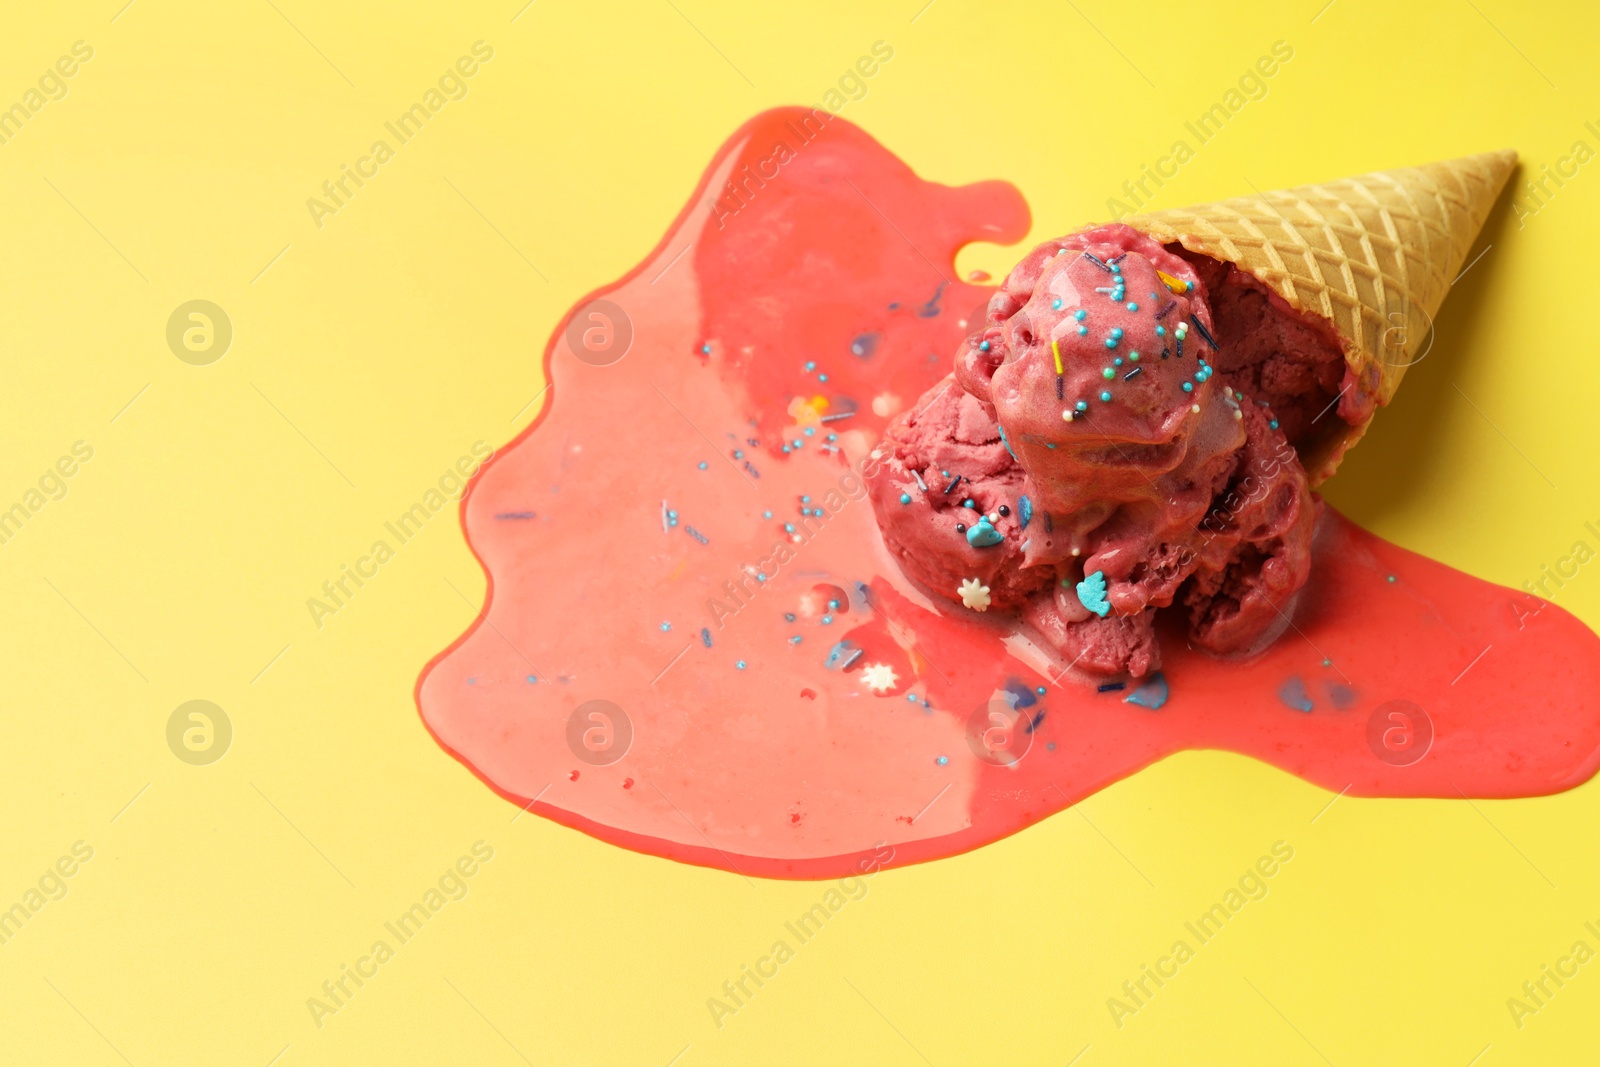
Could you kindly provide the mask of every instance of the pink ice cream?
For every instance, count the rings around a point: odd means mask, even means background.
[[[1161,664],[1155,626],[1157,610],[1181,604],[1191,644],[1220,655],[1248,654],[1265,646],[1287,626],[1294,596],[1307,580],[1316,506],[1294,444],[1314,434],[1315,410],[1343,370],[1336,337],[1257,288],[1228,265],[1173,253],[1127,225],[1107,225],[1041,244],[1013,270],[956,357],[955,371],[888,427],[869,489],[886,542],[907,574],[934,594],[976,611],[1011,612],[1066,659],[1094,673],[1144,675]],[[1219,329],[1211,304],[1219,295],[1231,311]]]

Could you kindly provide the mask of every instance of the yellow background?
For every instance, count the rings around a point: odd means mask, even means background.
[[[1508,146],[1535,177],[1600,124],[1592,5],[1350,0],[1236,4],[996,4],[957,0],[767,5],[668,0],[410,5],[96,0],[9,10],[0,43],[0,105],[17,99],[78,39],[96,54],[0,152],[1,507],[15,502],[78,439],[95,455],[0,553],[5,718],[0,773],[0,908],[17,900],[79,839],[96,854],[0,952],[0,1062],[24,1064],[668,1063],[1024,1063],[1543,1064],[1575,1061],[1600,1045],[1600,963],[1592,962],[1519,1030],[1505,1002],[1600,922],[1599,783],[1556,797],[1505,802],[1332,800],[1332,794],[1239,756],[1197,752],[1170,759],[1013,838],[955,859],[884,873],[720,1030],[705,1003],[823,893],[826,884],[751,881],[621,851],[530,815],[519,818],[424,733],[411,698],[419,668],[469,624],[485,585],[452,517],[436,519],[319,631],[304,604],[479,439],[498,447],[534,416],[541,346],[576,297],[619,276],[652,248],[722,139],[760,108],[817,101],[879,39],[895,56],[842,111],[934,181],[1012,180],[1033,204],[1036,241],[1105,215],[1107,201],[1280,39],[1295,55],[1155,199],[1163,207]],[[1528,218],[1502,202],[1440,321],[1437,342],[1327,494],[1380,535],[1492,580],[1518,586],[1562,557],[1600,514],[1594,247],[1600,215],[1600,163],[1589,163]],[[496,50],[469,86],[320,230],[304,204],[480,38]],[[319,1030],[305,1004],[478,839],[496,850],[469,886]],[[1279,839],[1296,858],[1139,1013],[1115,1027],[1105,1004]],[[233,721],[232,750],[210,767],[180,763],[164,740],[169,714],[189,699],[215,700]],[[163,336],[173,308],[199,297],[223,306],[236,332],[227,356],[207,367],[180,363]],[[1600,625],[1600,576],[1586,567],[1556,600]],[[959,264],[1002,274],[1019,250],[976,247]]]

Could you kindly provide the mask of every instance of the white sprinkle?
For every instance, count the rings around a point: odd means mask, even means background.
[[[1233,413],[1236,420],[1242,420],[1243,415],[1241,409],[1235,408]]]
[[[1071,550],[1071,555],[1074,557],[1078,557],[1081,553],[1081,549],[1078,547],[1073,547]]]
[[[1193,404],[1190,410],[1194,413],[1199,413],[1201,407],[1197,404]]]
[[[1072,422],[1074,418],[1074,413],[1072,409],[1067,409],[1062,411],[1062,417],[1065,422]]]

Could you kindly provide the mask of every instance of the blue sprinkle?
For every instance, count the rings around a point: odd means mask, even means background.
[[[963,501],[962,507],[970,509],[975,509],[976,506],[974,501],[970,498]]]
[[[831,625],[833,618],[831,615],[823,615],[820,620],[823,625]]]
[[[1014,461],[1018,459],[1006,436],[1004,429],[997,424],[1001,440]]]
[[[662,632],[666,632],[670,631],[671,627],[670,621],[664,621],[660,624],[660,628]]]
[[[791,523],[785,523],[784,528],[786,532],[793,533],[795,532],[795,526]]]
[[[1274,419],[1269,421],[1269,429],[1275,430],[1279,428],[1278,420]]]
[[[767,576],[763,573],[758,572],[757,576],[756,576],[758,583],[763,583],[767,580]]]
[[[1031,500],[1028,496],[1024,495],[1019,498],[1018,505],[1018,511],[1021,527],[1025,529],[1031,520],[1033,513],[1033,506]]]
[[[816,363],[813,361],[807,361],[804,366],[805,371],[808,372],[814,371],[816,367]]]
[[[936,758],[936,763],[941,766],[948,765],[949,761],[948,755],[947,757],[942,755]]]
[[[809,504],[811,501],[811,497],[808,495],[802,495],[800,498],[800,502],[803,504]]]
[[[1063,301],[1059,298],[1055,298],[1052,302],[1052,310],[1060,310],[1063,306]]]
[[[1117,338],[1113,337],[1108,337],[1104,343],[1108,349],[1115,348],[1117,344]]]
[[[1113,327],[1110,332],[1112,337],[1119,339],[1123,336],[1124,332],[1121,327]]]
[[[1127,310],[1131,312],[1137,312],[1139,309],[1139,304],[1131,302],[1126,305]]]
[[[1284,705],[1292,710],[1303,712],[1312,712],[1314,705],[1306,690],[1304,683],[1298,676],[1291,676],[1280,686],[1277,694],[1279,699]]]
[[[1107,597],[1107,584],[1103,571],[1097,571],[1085,577],[1084,581],[1076,583],[1076,592],[1081,605],[1103,618],[1109,614],[1110,606]]]
[[[1114,262],[1109,264],[1111,271],[1115,274],[1120,274],[1120,265]]]
[[[1188,382],[1182,383],[1182,388],[1184,392],[1192,392],[1193,388],[1192,383]]]
[[[796,620],[796,615],[793,613],[785,613],[784,616],[785,620],[792,623]]]
[[[808,437],[810,436],[814,436],[815,432],[815,427],[806,427],[803,431],[804,435]]]
[[[536,675],[528,675],[525,680],[530,684],[538,684],[538,679]]]
[[[1087,401],[1080,400],[1075,403],[1075,411],[1082,412],[1087,410],[1088,406]]]
[[[795,645],[801,643],[802,639],[801,635],[793,635],[788,640],[791,645]]]
[[[987,352],[991,349],[991,345],[989,341],[985,340],[978,345],[980,351]]]
[[[1036,688],[1037,695],[1042,696],[1046,695],[1047,689],[1045,686],[1040,686]]]
[[[902,493],[900,496],[900,502],[904,505],[910,505],[912,497],[906,493]]]
[[[878,335],[874,333],[866,333],[855,338],[851,345],[851,350],[853,354],[860,358],[866,359],[872,356],[876,349],[878,341]]]
[[[824,665],[826,669],[846,670],[864,655],[864,650],[857,646],[851,641],[845,640],[837,643],[831,648],[825,660]]]
[[[818,374],[818,381],[824,383],[829,380],[827,374]]]
[[[747,665],[745,660],[738,660],[735,664],[736,668],[740,670],[745,670]]]
[[[837,433],[829,433],[826,438],[829,443],[837,441]]]
[[[763,513],[763,518],[770,520],[773,516],[773,512],[770,510],[765,510]]]
[[[732,452],[733,459],[743,459],[743,455],[742,451],[737,449]]]
[[[1078,329],[1079,336],[1085,336],[1088,332],[1088,327],[1080,325]]]
[[[1165,336],[1166,331],[1164,326],[1158,325],[1155,332],[1156,332],[1157,336]]]
[[[1004,540],[1004,536],[991,525],[986,516],[966,530],[966,540],[971,547],[989,547],[999,544]]]
[[[1074,319],[1081,322],[1086,318],[1086,310],[1080,308],[1074,312]]]
[[[701,635],[702,642],[706,648],[711,648],[713,644],[712,635],[708,628],[702,628]]]
[[[916,703],[918,699],[917,695],[914,693],[909,693],[908,691],[907,695],[907,701],[912,703]]]
[[[783,445],[781,450],[784,454],[788,454],[792,452],[792,449],[788,444]]]
[[[1153,710],[1159,710],[1169,698],[1169,688],[1162,672],[1157,671],[1123,698],[1123,702]]]
[[[1121,357],[1115,357],[1113,362],[1115,366],[1122,366],[1124,362]]]
[[[1112,394],[1107,391],[1103,391],[1100,395],[1101,402],[1110,402],[1112,398]]]
[[[1031,707],[1037,703],[1036,698],[1029,688],[1013,677],[1007,681],[1003,687],[1007,699],[1013,708],[1020,709]]]

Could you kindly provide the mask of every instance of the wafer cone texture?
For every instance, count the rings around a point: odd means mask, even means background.
[[[1405,373],[1430,341],[1434,317],[1517,161],[1514,152],[1506,150],[1177,209],[1132,216],[1120,220],[1159,240],[1232,264],[1254,276],[1296,310],[1330,321],[1342,339],[1352,395],[1341,397],[1336,428],[1318,439],[1301,459],[1314,485],[1332,474],[1346,450],[1363,434],[1375,407],[1389,403]]]

